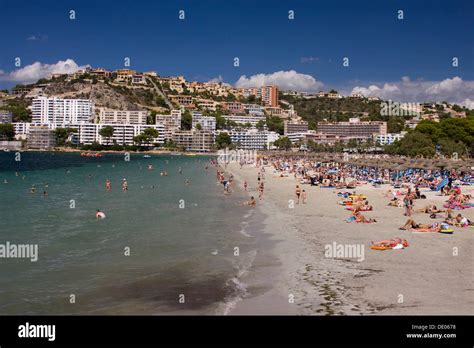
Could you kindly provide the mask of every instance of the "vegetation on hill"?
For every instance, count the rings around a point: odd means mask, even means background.
[[[444,155],[451,156],[456,153],[460,156],[474,153],[474,117],[466,118],[447,118],[437,122],[429,121],[425,120],[420,122],[414,130],[409,132],[403,139],[385,148],[387,153],[414,156],[432,157],[438,151]]]
[[[1,106],[0,109],[10,111],[12,114],[13,122],[31,122],[31,113],[28,107],[30,103],[29,100],[22,98],[16,98],[14,99],[9,99],[4,101],[4,105]]]

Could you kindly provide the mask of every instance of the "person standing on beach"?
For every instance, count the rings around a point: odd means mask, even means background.
[[[306,204],[306,191],[304,190],[302,190],[302,195],[301,193],[302,199],[302,203],[305,204]]]
[[[301,187],[300,189],[299,185],[296,185],[296,189],[295,191],[297,198],[297,204],[299,204],[301,192]]]
[[[263,199],[264,189],[264,184],[265,183],[261,182],[258,188],[259,196],[259,200],[262,200]]]
[[[244,181],[244,190],[247,191],[248,190],[248,186],[247,181]]]
[[[412,205],[413,199],[411,191],[411,188],[409,188],[405,196],[404,197],[405,213],[404,215],[407,216],[411,217],[412,211]]]

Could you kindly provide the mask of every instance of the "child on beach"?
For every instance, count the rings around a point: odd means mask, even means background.
[[[302,203],[305,204],[306,204],[306,191],[304,190],[302,190],[302,195],[301,193],[302,199]]]

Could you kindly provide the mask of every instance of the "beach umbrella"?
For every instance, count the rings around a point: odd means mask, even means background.
[[[434,163],[434,167],[441,168],[447,167],[446,166],[450,163],[444,159],[438,159],[440,160],[435,160]]]
[[[458,173],[459,172],[463,172],[468,173],[472,171],[471,167],[469,166],[464,166],[457,168]]]

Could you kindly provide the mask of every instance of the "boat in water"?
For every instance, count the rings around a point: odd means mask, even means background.
[[[82,155],[80,156],[85,157],[102,157],[104,156],[100,153],[93,153],[85,152],[80,154]]]

